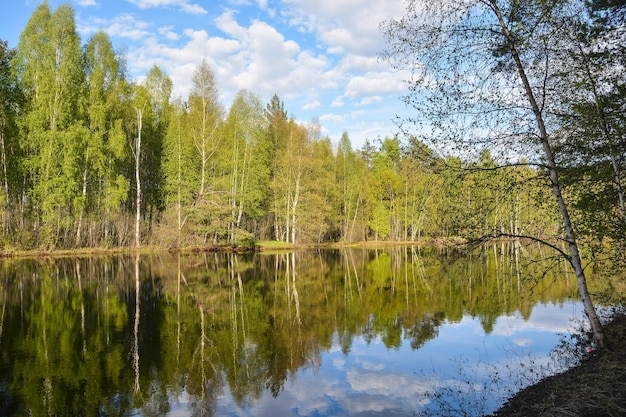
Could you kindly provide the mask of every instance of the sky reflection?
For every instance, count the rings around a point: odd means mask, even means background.
[[[267,390],[252,407],[243,410],[234,402],[228,390],[218,401],[217,415],[238,416],[405,416],[429,406],[433,406],[428,394],[438,390],[464,385],[466,378],[476,378],[472,386],[477,391],[466,395],[490,396],[490,392],[481,392],[483,386],[480,380],[494,366],[516,366],[531,354],[537,363],[547,363],[550,352],[559,341],[559,334],[572,330],[572,319],[583,318],[582,308],[578,302],[569,302],[562,305],[546,304],[536,306],[527,321],[518,313],[498,318],[491,334],[486,334],[478,319],[465,315],[461,321],[454,323],[446,322],[441,325],[438,336],[416,350],[412,349],[408,340],[404,340],[400,348],[387,348],[379,337],[367,343],[362,337],[354,339],[349,354],[343,354],[336,334],[332,347],[321,354],[321,363],[318,368],[301,370],[287,380],[283,389],[276,399]],[[500,404],[501,398],[492,398],[483,405],[489,413]],[[177,409],[171,415],[182,416]],[[461,367],[465,375],[459,375]]]

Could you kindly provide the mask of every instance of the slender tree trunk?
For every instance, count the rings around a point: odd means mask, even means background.
[[[518,73],[536,120],[537,127],[547,163],[552,188],[562,219],[570,254],[569,261],[573,268],[578,282],[579,292],[586,314],[590,321],[595,341],[599,348],[606,348],[608,342],[605,337],[604,331],[596,312],[595,308],[590,296],[574,229],[572,225],[566,202],[562,195],[561,185],[559,179],[559,175],[552,148],[550,144],[541,109],[538,104],[517,50],[516,42],[509,30],[498,6],[496,0],[488,0],[498,19],[500,25],[507,40],[509,50],[514,60]]]
[[[297,173],[299,174],[295,178],[295,189],[293,202],[291,216],[292,220],[291,221],[291,243],[296,244],[296,230],[297,212],[297,208],[299,197],[300,185],[300,181],[301,173]]]
[[[231,191],[230,202],[231,210],[231,214],[229,224],[229,234],[231,243],[234,239],[234,232],[236,220],[237,205],[238,165],[238,154],[237,133],[237,129],[235,126],[235,131],[233,135],[233,153],[231,162],[232,168],[232,174],[230,178]]]
[[[355,227],[359,210],[359,206],[361,199],[361,189],[359,189],[359,193],[357,198],[355,210],[354,215],[352,222],[352,226],[350,228],[349,237],[349,241],[352,242],[353,240],[354,227]]]
[[[201,197],[204,192],[205,185],[207,156],[206,155],[206,119],[206,108],[207,106],[205,97],[202,100],[202,111],[201,142],[201,181],[199,193]]]
[[[136,108],[136,112],[138,121],[138,131],[136,141],[136,160],[135,169],[136,189],[137,187],[136,196],[136,209],[135,232],[135,246],[138,247],[140,246],[140,231],[141,209],[141,185],[140,172],[141,146],[142,124],[143,109]]]
[[[276,241],[280,241],[282,234],[280,230],[279,217],[279,212],[278,193],[277,189],[276,166],[273,173],[272,186],[273,184],[272,190],[273,194],[274,216],[274,233]]]
[[[76,239],[76,243],[79,247],[80,244],[82,229],[83,218],[85,209],[83,205],[80,210],[77,228]],[[85,157],[85,165],[83,173],[82,195],[83,199],[83,204],[87,203],[86,202],[87,186],[87,164],[89,158]]]
[[[177,221],[178,243],[179,247],[181,243],[181,231],[182,227],[181,220],[181,193],[182,171],[181,161],[182,157],[181,135],[180,128],[180,121],[179,119],[178,142],[178,153],[177,157],[178,161],[177,174]]]
[[[4,121],[0,119],[0,163],[2,163],[3,173],[2,187],[5,194],[6,202],[8,207],[9,201],[9,194],[8,179],[6,163],[6,155],[4,139]],[[9,223],[10,215],[7,216],[3,215],[2,224],[5,234],[9,229]]]
[[[3,177],[2,186],[8,198],[9,188],[8,184],[7,165],[6,150],[4,138],[4,122],[0,120],[0,155],[3,171]]]
[[[82,350],[83,358],[86,357],[87,351],[87,344],[85,318],[85,305],[82,287],[82,276],[81,271],[80,264],[78,260],[76,260],[75,267],[78,285],[78,289],[80,294],[81,320],[81,330]]]
[[[295,322],[299,325],[301,324],[300,309],[299,296],[296,284],[296,268],[295,251],[292,251],[290,257],[291,255],[291,263],[288,262],[287,267],[291,269],[291,284],[293,286],[292,295],[294,301],[295,309]],[[287,285],[290,285],[289,281],[288,279]]]
[[[236,224],[237,229],[241,226],[241,222],[243,213],[244,205],[244,193],[247,170],[249,147],[248,141],[246,141],[244,152],[243,169],[242,167],[241,183],[239,189],[240,194],[241,194]]]

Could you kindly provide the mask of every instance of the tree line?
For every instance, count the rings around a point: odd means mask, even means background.
[[[266,104],[258,94],[240,90],[227,110],[220,102],[218,86],[208,61],[198,62],[187,98],[172,97],[173,81],[155,64],[140,83],[129,76],[123,54],[117,52],[105,32],[96,33],[83,44],[76,30],[73,8],[65,4],[52,11],[45,0],[32,14],[14,50],[0,40],[0,180],[0,238],[5,248],[63,248],[156,245],[166,247],[193,247],[219,245],[250,245],[259,240],[274,240],[296,244],[341,241],[385,240],[404,241],[457,237],[468,238],[494,233],[542,237],[560,234],[562,223],[550,192],[548,168],[519,161],[503,167],[486,147],[469,159],[437,152],[419,136],[373,138],[355,150],[346,131],[336,144],[323,135],[319,122],[301,123],[289,115],[277,94]],[[573,215],[578,219],[597,219],[587,232],[617,235],[613,213],[620,208],[613,204],[620,195],[623,142],[621,118],[615,115],[624,96],[607,89],[604,79],[594,101],[582,93],[576,103],[564,100],[562,113],[586,123],[568,123],[581,142],[561,141],[566,155],[572,186],[564,189],[578,204]],[[600,65],[612,55],[601,54],[588,65]],[[605,119],[593,117],[600,101]],[[579,187],[581,179],[595,186]]]

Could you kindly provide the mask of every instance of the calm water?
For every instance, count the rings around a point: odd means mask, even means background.
[[[0,415],[111,416],[141,415],[198,416],[406,416],[429,409],[454,416],[454,407],[462,407],[467,414],[494,411],[509,391],[538,377],[524,368],[545,366],[562,333],[584,315],[576,299],[575,280],[553,263],[547,274],[544,266],[530,261],[525,252],[497,245],[471,257],[420,251],[410,247],[369,250],[320,251],[272,254],[225,254],[93,257],[49,259],[6,260],[0,264]]]

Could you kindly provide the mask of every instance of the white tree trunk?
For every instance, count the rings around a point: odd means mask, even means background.
[[[604,332],[589,293],[575,233],[565,200],[562,195],[558,170],[545,125],[542,112],[535,98],[533,91],[516,47],[516,42],[509,30],[498,6],[496,0],[489,0],[490,5],[495,13],[508,43],[508,48],[515,62],[517,71],[534,114],[548,168],[552,188],[562,219],[566,236],[566,240],[570,251],[569,261],[573,268],[578,282],[579,292],[586,314],[590,321],[596,343],[601,348],[607,347]]]
[[[297,211],[297,207],[299,198],[300,182],[301,173],[300,172],[294,177],[295,187],[294,196],[291,215],[292,220],[291,221],[291,243],[296,244],[296,231]]]
[[[136,111],[138,123],[138,132],[136,140],[136,154],[135,175],[137,192],[136,195],[136,210],[135,233],[135,246],[138,247],[140,246],[140,231],[141,209],[141,186],[140,171],[141,143],[142,125],[143,109],[136,108]]]

